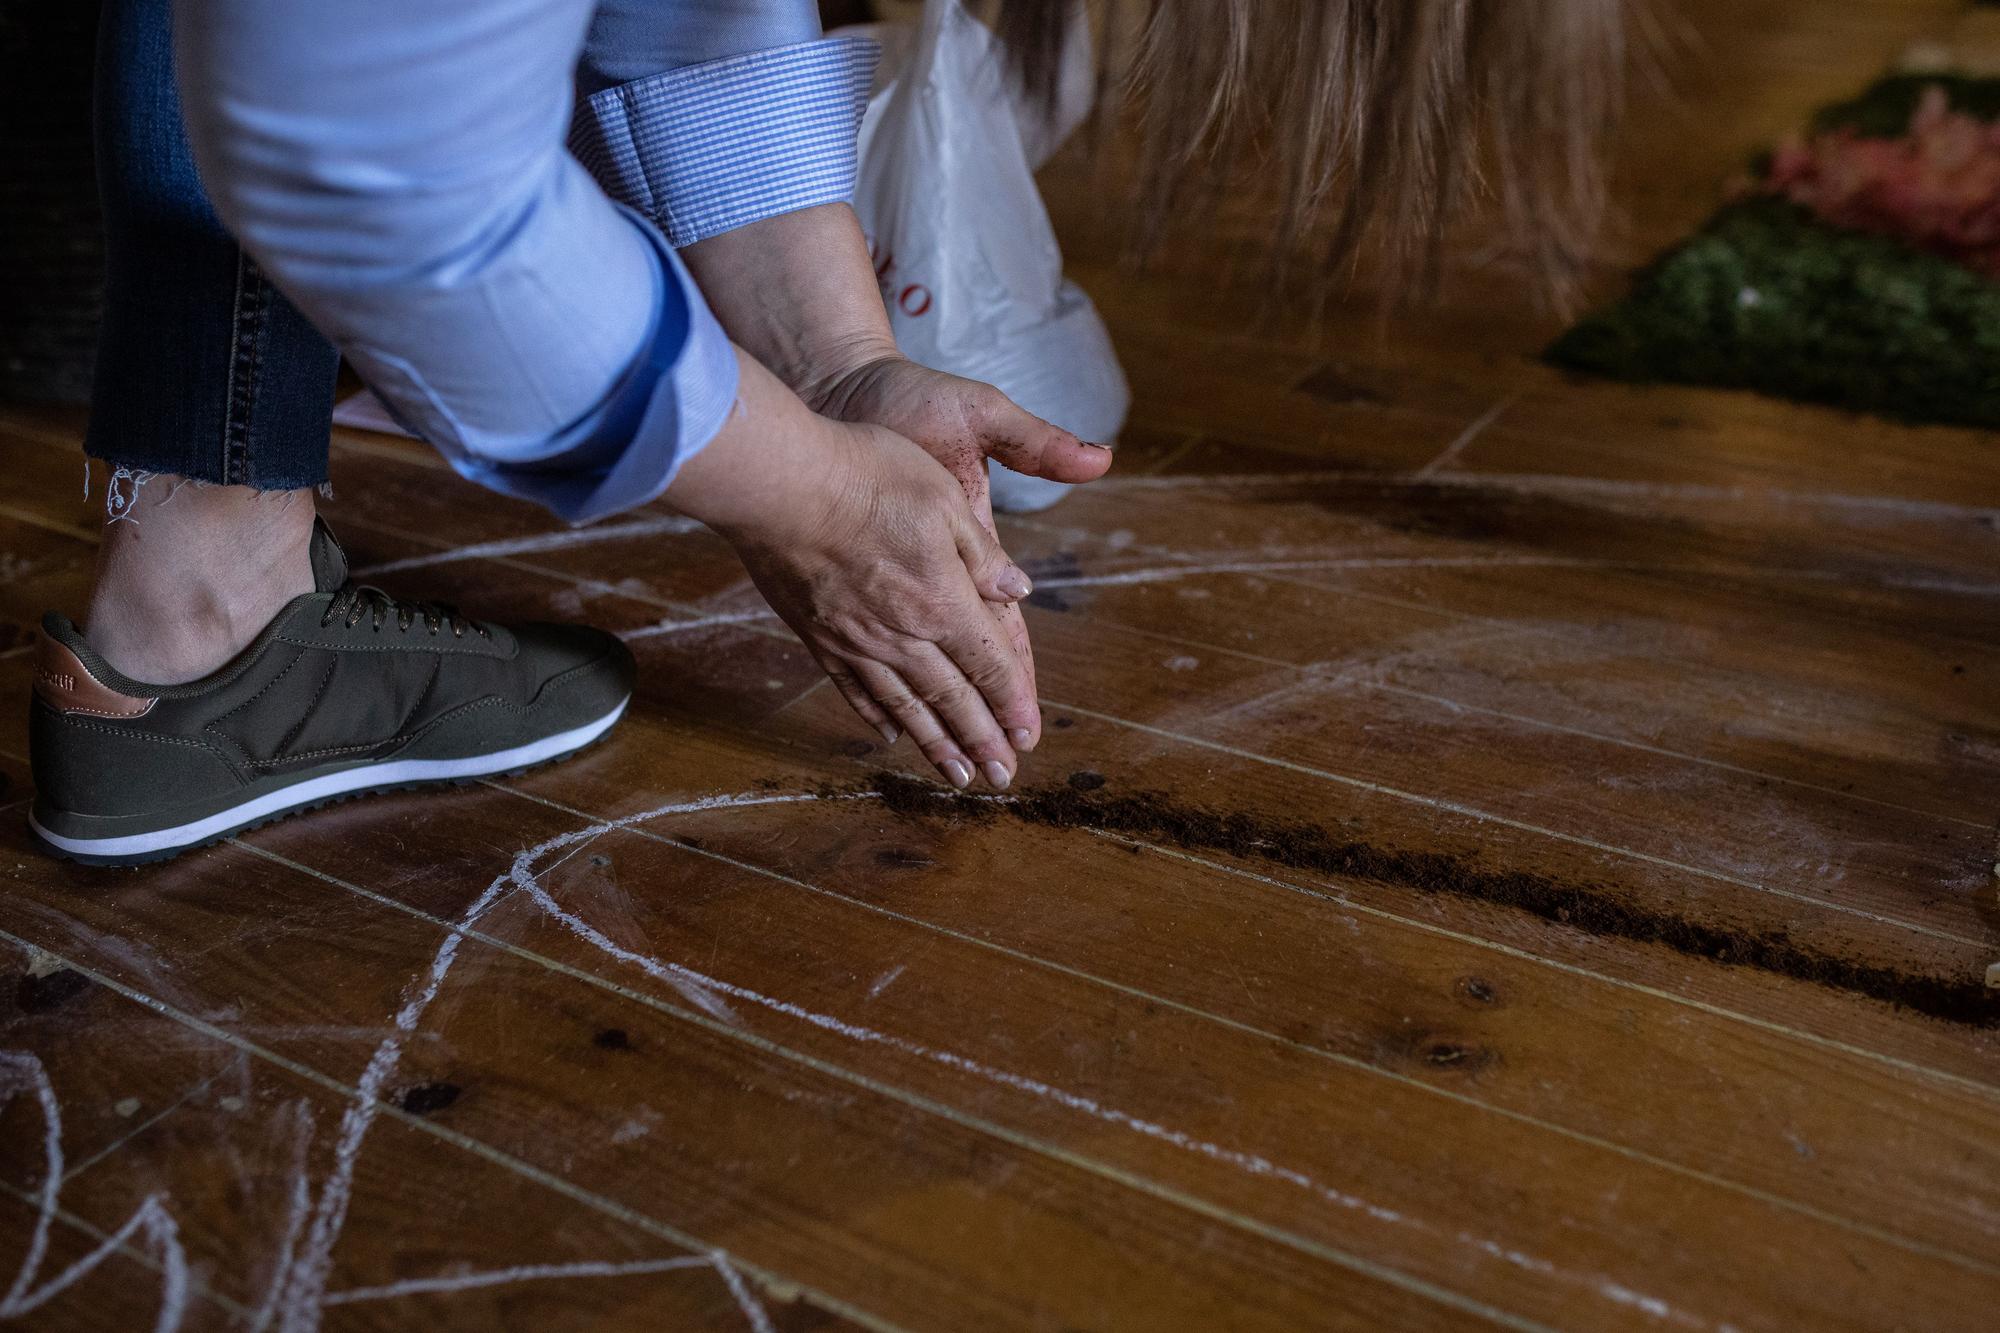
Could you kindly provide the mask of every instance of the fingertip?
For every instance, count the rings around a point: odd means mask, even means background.
[[[1086,442],[1064,432],[1062,445],[1043,450],[1044,474],[1051,479],[1070,484],[1085,484],[1103,477],[1113,465],[1114,455],[1110,447]]]

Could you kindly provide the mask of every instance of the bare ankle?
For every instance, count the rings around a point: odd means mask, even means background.
[[[126,473],[106,527],[84,631],[91,645],[122,673],[148,683],[169,684],[198,678],[217,669],[241,651],[290,599],[314,589],[309,553],[314,507],[312,491],[260,492],[244,487],[207,485],[167,476],[143,477],[134,484]]]

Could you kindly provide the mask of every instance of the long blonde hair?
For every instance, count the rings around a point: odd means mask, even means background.
[[[1505,243],[1529,264],[1542,290],[1560,301],[1570,295],[1605,211],[1603,143],[1624,102],[1630,0],[1094,0],[1105,36],[1107,88],[1128,94],[1137,108],[1141,247],[1151,245],[1234,189],[1269,190],[1270,251],[1281,258],[1312,255],[1325,278],[1365,249],[1378,251],[1395,272],[1431,274],[1447,227],[1479,206],[1493,209]],[[1050,90],[1075,0],[992,0],[993,21],[1031,90]]]

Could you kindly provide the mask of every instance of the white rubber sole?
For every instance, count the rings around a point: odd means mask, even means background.
[[[391,760],[303,780],[193,822],[138,834],[99,838],[73,838],[51,832],[29,813],[29,822],[37,836],[59,851],[90,858],[144,858],[191,846],[293,810],[363,790],[486,776],[542,763],[589,745],[618,721],[629,703],[629,697],[602,717],[565,732],[503,751],[454,760]]]

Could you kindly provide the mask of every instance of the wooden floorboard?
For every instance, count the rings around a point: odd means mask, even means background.
[[[1900,425],[1734,394],[1586,382],[1534,360],[1561,324],[1494,266],[1456,263],[1437,303],[1384,318],[1376,274],[1314,318],[1271,308],[1242,252],[1244,209],[1142,270],[1114,262],[1119,213],[1072,156],[1044,175],[1072,268],[1111,324],[1136,396],[1114,476],[1002,534],[1039,584],[1029,609],[1047,728],[1010,801],[954,799],[855,722],[719,541],[656,505],[582,532],[467,485],[411,441],[339,430],[327,514],[367,578],[496,617],[587,619],[626,636],[642,666],[633,710],[610,740],[566,765],[444,794],[382,797],[285,823],[140,873],[59,867],[26,840],[28,651],[43,608],[82,611],[102,516],[83,498],[80,411],[0,405],[0,1242],[0,1325],[40,1328],[1446,1329],[1986,1329],[2000,1300],[2000,995],[1982,983],[1999,950],[2000,462],[1990,433]],[[1591,275],[1593,297],[1711,210],[1748,154],[1920,41],[2000,50],[1956,0],[1694,4],[1682,107],[1643,110],[1620,158],[1622,210]]]

